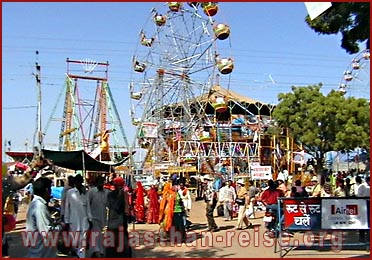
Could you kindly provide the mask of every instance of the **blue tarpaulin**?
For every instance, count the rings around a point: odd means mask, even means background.
[[[60,200],[62,196],[62,191],[64,187],[52,187],[51,190],[51,194],[53,198],[58,199]]]

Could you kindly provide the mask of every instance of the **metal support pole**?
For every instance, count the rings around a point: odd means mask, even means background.
[[[276,253],[277,251],[277,247],[278,241],[279,239],[279,244],[280,258],[282,258],[283,257],[282,252],[281,233],[282,235],[281,226],[281,220],[280,222],[281,216],[281,210],[280,212],[281,205],[281,201],[282,200],[278,199],[277,206],[277,216],[275,232],[275,236],[274,240],[275,242],[274,249]]]
[[[82,155],[83,169],[83,174],[82,172],[83,175],[84,183],[87,184],[86,181],[86,170],[85,163],[84,150],[82,150]]]
[[[38,155],[40,159],[41,157],[41,150],[43,147],[43,138],[42,129],[41,110],[42,102],[41,83],[41,67],[38,62],[37,60],[36,63],[35,61],[36,71],[36,76],[35,74],[37,88],[38,92],[38,96],[37,115],[37,132],[39,149],[38,150]],[[37,59],[38,60],[38,56],[39,52],[37,51],[36,50]]]

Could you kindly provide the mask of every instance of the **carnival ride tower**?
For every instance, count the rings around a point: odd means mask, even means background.
[[[63,151],[84,150],[94,158],[101,161],[119,161],[128,150],[129,145],[108,83],[108,62],[96,62],[92,60],[86,60],[80,61],[67,59],[67,70],[65,84],[65,93],[64,106],[59,137],[59,150]],[[83,71],[80,74],[76,71]]]

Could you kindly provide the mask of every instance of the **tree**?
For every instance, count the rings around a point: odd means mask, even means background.
[[[369,103],[366,99],[347,98],[340,92],[332,90],[326,97],[320,92],[322,84],[303,87],[292,87],[292,92],[288,93],[280,93],[278,96],[279,103],[275,108],[273,112],[273,117],[277,123],[277,127],[288,128],[294,139],[304,147],[308,153],[313,155],[317,162],[318,172],[322,169],[324,157],[325,153],[334,150],[353,149],[357,147],[367,148],[369,152],[370,117],[369,108]]]
[[[308,14],[305,19],[308,25],[316,32],[320,34],[336,34],[341,33],[342,35],[341,47],[346,50],[349,54],[353,54],[359,52],[359,43],[367,42],[367,49],[369,49],[370,25],[370,2],[332,2],[332,7],[327,10],[323,14],[312,20],[310,18]]]
[[[337,114],[338,124],[342,125],[343,129],[337,133],[336,140],[334,147],[335,150],[353,150],[357,147],[363,148],[369,152],[370,142],[370,105],[368,101],[364,99],[358,99],[351,97],[345,100]]]

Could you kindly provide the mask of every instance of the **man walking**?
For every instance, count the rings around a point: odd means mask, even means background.
[[[225,221],[232,220],[233,216],[232,212],[233,210],[233,205],[235,201],[236,197],[236,193],[234,187],[231,186],[231,180],[229,180],[225,182],[225,186],[220,189],[219,194],[219,201],[223,203],[224,207],[224,213]]]
[[[127,201],[123,188],[125,184],[124,178],[120,177],[116,177],[113,181],[113,189],[109,193],[107,198],[108,212],[108,227],[107,232],[109,232],[113,235],[114,241],[114,245],[108,246],[106,249],[106,253],[105,257],[110,258],[132,258],[132,252],[128,242],[128,233],[126,219],[125,215],[128,214],[126,205]]]
[[[90,255],[93,257],[103,257],[104,253],[103,242],[103,237],[102,232],[107,222],[107,215],[106,213],[108,190],[103,188],[104,183],[104,179],[102,176],[98,176],[95,181],[95,186],[88,193],[88,216],[89,220],[92,224],[91,234],[92,234],[90,242]]]
[[[74,237],[78,237],[78,245],[73,245],[79,258],[85,258],[86,251],[86,246],[83,241],[88,242],[86,241],[87,235],[87,231],[91,228],[92,224],[88,219],[88,199],[87,192],[83,184],[83,176],[79,174],[74,177],[75,183],[75,187],[67,191],[66,199],[65,212],[65,222],[68,226],[72,236]]]
[[[57,257],[57,250],[56,245],[47,242],[52,242],[53,232],[58,232],[63,228],[59,225],[55,226],[53,222],[49,211],[47,205],[51,197],[51,186],[52,182],[49,178],[42,177],[33,182],[33,199],[28,209],[26,217],[26,236],[35,235],[33,234],[37,233],[37,238],[36,243],[28,246],[29,250],[28,257],[33,258],[53,258]]]
[[[204,197],[206,204],[206,215],[208,223],[208,227],[207,231],[217,232],[219,229],[215,222],[213,214],[217,204],[217,192],[214,190],[213,185],[213,180],[209,175],[205,175],[207,176],[204,176],[204,180],[206,183],[205,197]]]
[[[253,224],[249,222],[248,215],[247,217],[246,211],[250,205],[250,198],[249,198],[247,190],[246,191],[244,180],[238,180],[237,183],[239,186],[237,194],[237,201],[236,201],[239,206],[238,217],[236,230],[242,230],[243,228],[243,222],[246,226],[246,228],[249,228],[253,226]]]
[[[74,176],[70,175],[67,179],[67,183],[64,187],[62,191],[61,204],[61,217],[64,222],[65,209],[66,201],[67,191],[74,187]]]

